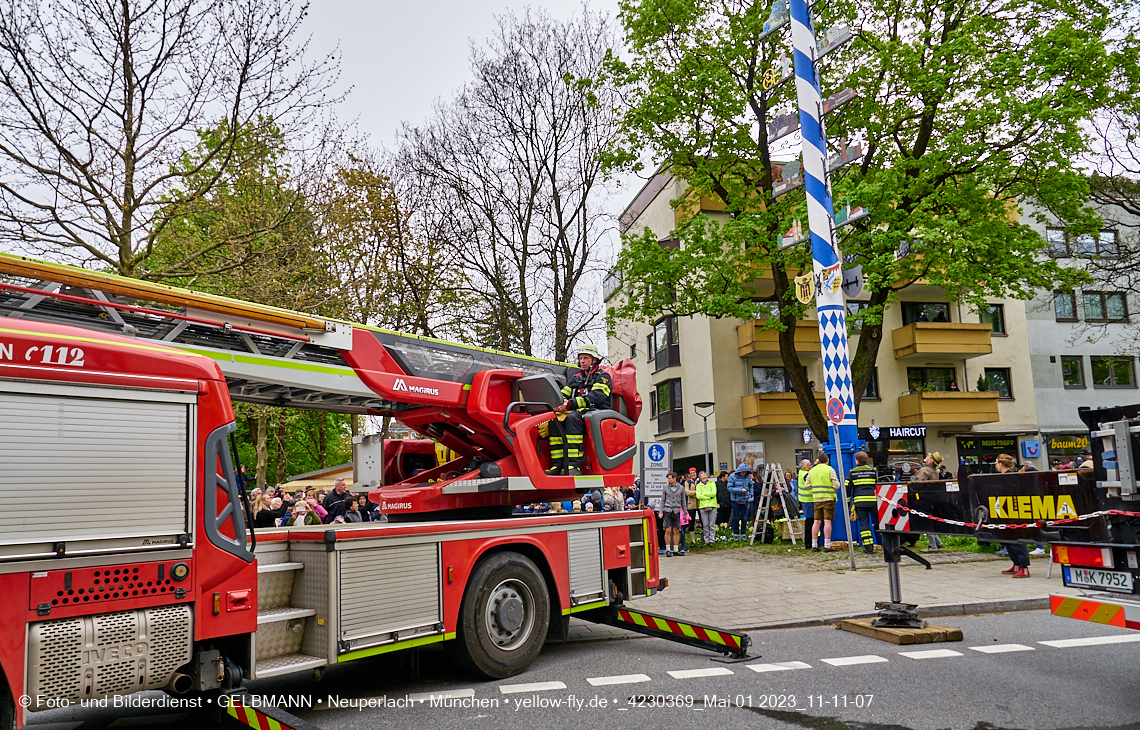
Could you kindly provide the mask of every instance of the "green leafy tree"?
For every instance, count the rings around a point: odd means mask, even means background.
[[[1085,276],[1038,256],[1045,243],[1016,217],[1017,201],[1025,196],[1083,226],[1095,226],[1095,217],[1083,208],[1088,188],[1071,163],[1084,147],[1084,125],[1104,102],[1103,82],[1111,71],[1106,50],[1107,34],[1117,8],[1097,2],[889,1],[831,0],[817,7],[825,24],[859,22],[853,43],[821,64],[824,97],[848,87],[860,96],[828,117],[829,141],[837,148],[858,139],[865,152],[861,162],[833,178],[835,194],[869,210],[870,216],[848,227],[841,248],[850,262],[862,264],[870,305],[858,315],[862,331],[852,365],[856,399],[870,381],[882,336],[882,313],[901,289],[919,282],[944,289],[950,298],[977,306],[987,297],[1029,298],[1035,288],[1072,286]],[[788,30],[763,37],[773,5],[739,0],[716,4],[687,0],[624,0],[620,8],[630,51],[629,59],[611,58],[608,77],[626,89],[625,143],[611,152],[612,165],[634,165],[646,153],[688,184],[688,194],[675,205],[691,207],[671,237],[679,245],[662,247],[650,231],[627,236],[616,267],[625,283],[622,300],[607,313],[611,330],[618,319],[651,320],[665,313],[756,318],[779,331],[780,353],[808,423],[817,436],[826,438],[826,423],[811,394],[806,371],[794,349],[794,324],[806,311],[794,296],[791,277],[811,267],[808,250],[777,251],[779,239],[803,213],[802,192],[773,200],[773,187],[782,166],[773,161],[767,130],[775,115],[795,112],[794,84],[778,84],[780,56],[791,52]],[[720,199],[723,213],[696,212],[699,198]]]

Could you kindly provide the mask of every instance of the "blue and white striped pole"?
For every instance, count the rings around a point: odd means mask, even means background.
[[[825,402],[830,405],[834,399],[843,405],[843,416],[838,426],[832,426],[831,452],[836,456],[836,465],[841,476],[850,469],[852,448],[858,440],[857,420],[854,403],[845,313],[844,295],[839,285],[842,281],[842,259],[834,240],[834,210],[828,182],[826,137],[822,119],[822,96],[815,68],[816,39],[807,0],[790,0],[790,8],[794,65],[802,141],[802,160],[814,270],[817,282],[816,302],[824,370]],[[846,455],[841,452],[840,444],[847,446]]]

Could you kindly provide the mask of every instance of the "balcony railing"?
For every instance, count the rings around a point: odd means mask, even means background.
[[[779,331],[775,329],[762,329],[762,320],[752,320],[738,326],[738,350],[741,357],[756,354],[779,354]],[[818,322],[811,320],[797,320],[794,335],[794,348],[801,357],[820,357],[821,353]]]
[[[992,350],[991,337],[992,327],[987,323],[915,322],[892,331],[895,359],[931,356],[951,356],[957,358],[970,358],[990,354]]]
[[[775,393],[759,393],[746,396],[742,399],[743,423],[745,428],[764,426],[803,426],[807,423],[794,392],[779,392]],[[824,393],[813,393],[817,406],[822,410],[824,406]]]
[[[995,422],[999,420],[997,400],[999,396],[997,392],[969,392],[930,391],[908,393],[898,398],[899,422],[901,426],[908,426],[924,424],[974,424]]]

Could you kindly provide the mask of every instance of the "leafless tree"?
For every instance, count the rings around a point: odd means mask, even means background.
[[[598,307],[593,304],[593,277],[600,269],[599,243],[610,223],[600,204],[608,189],[599,155],[616,136],[615,103],[610,92],[576,80],[597,78],[606,52],[617,43],[613,27],[607,18],[585,10],[571,21],[560,22],[540,11],[529,11],[522,17],[504,16],[486,48],[472,51],[473,80],[450,101],[437,104],[432,117],[419,127],[404,126],[395,168],[414,212],[411,221],[424,238],[443,242],[453,250],[478,308],[470,314],[472,337],[482,345],[566,359],[574,343],[599,324]]]
[[[334,55],[310,62],[297,35],[307,9],[284,0],[0,0],[0,236],[26,252],[90,264],[128,275],[162,278],[166,272],[149,270],[148,257],[167,223],[179,215],[180,204],[191,205],[208,196],[229,169],[244,163],[239,135],[269,124],[290,133],[310,124],[323,105],[333,100],[326,93],[338,70]],[[242,264],[241,250],[220,257],[218,249],[231,243],[222,237],[167,266],[181,276],[200,268],[209,273]],[[197,146],[199,128],[221,130],[192,165],[179,164],[183,152]],[[180,197],[172,203],[169,193],[177,188]]]

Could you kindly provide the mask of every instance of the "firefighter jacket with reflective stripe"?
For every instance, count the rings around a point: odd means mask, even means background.
[[[610,376],[598,367],[588,371],[580,371],[570,379],[561,390],[562,394],[570,401],[572,408],[579,411],[612,409],[612,382]]]
[[[811,485],[814,503],[820,503],[837,500],[836,489],[838,485],[834,482],[832,476],[835,472],[829,464],[817,464],[808,472],[808,479]]]
[[[877,469],[871,465],[856,465],[849,473],[848,485],[853,502],[857,504],[864,503],[876,504],[875,487],[877,479]]]

